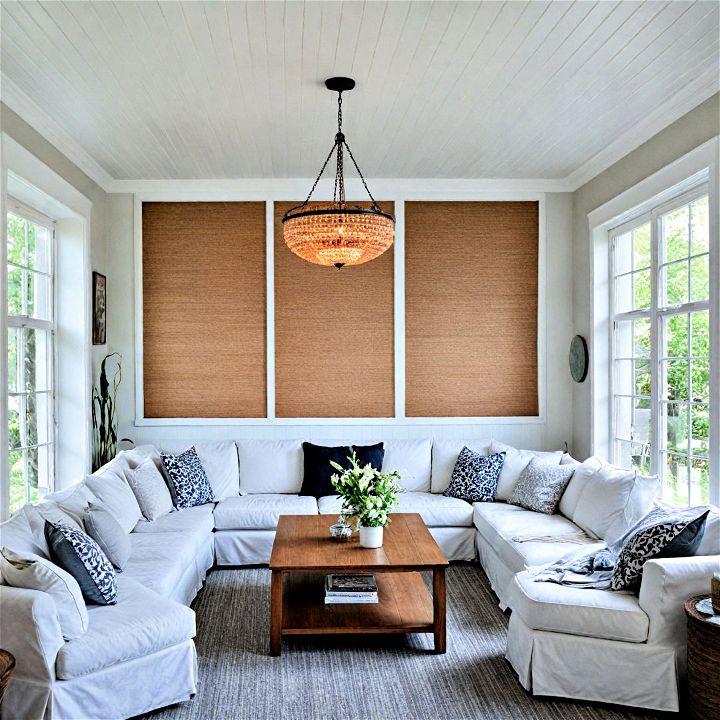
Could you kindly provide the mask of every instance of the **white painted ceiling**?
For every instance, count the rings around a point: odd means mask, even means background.
[[[364,175],[376,178],[565,178],[580,174],[616,145],[640,142],[718,90],[719,3],[715,1],[500,2],[18,2],[2,1],[2,100],[102,176],[116,179],[314,177],[334,141],[336,98],[322,86],[326,76],[349,75],[357,80],[357,89],[345,95],[345,132]]]

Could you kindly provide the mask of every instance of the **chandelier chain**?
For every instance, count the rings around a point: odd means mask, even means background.
[[[372,209],[380,211],[380,207],[372,194],[358,165],[347,143],[344,140],[343,143],[348,152],[348,153],[359,176],[366,191],[372,202]]]

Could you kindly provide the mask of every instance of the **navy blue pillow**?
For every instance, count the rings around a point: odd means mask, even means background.
[[[304,475],[300,495],[320,497],[338,494],[331,482],[331,476],[337,472],[331,465],[330,461],[334,462],[347,469],[350,465],[348,458],[354,450],[357,456],[358,463],[362,466],[369,464],[376,470],[381,471],[384,457],[384,450],[383,443],[367,446],[358,445],[329,447],[316,445],[305,441],[303,445],[304,459]]]
[[[165,478],[174,504],[177,509],[182,509],[213,502],[215,498],[205,471],[194,446],[177,455],[161,453],[161,459],[165,474]]]
[[[44,533],[49,547],[51,560],[75,578],[85,599],[89,602],[101,605],[117,604],[116,574],[113,565],[95,541],[83,532],[67,525],[54,525],[45,520]]]
[[[655,556],[661,558],[680,557],[690,557],[695,555],[703,539],[707,518],[710,511],[709,508],[706,512],[691,522],[687,524],[680,534],[675,537],[666,547]]]

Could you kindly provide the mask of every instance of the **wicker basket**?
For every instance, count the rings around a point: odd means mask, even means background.
[[[708,620],[708,616],[698,612],[695,608],[697,601],[708,596],[698,596],[686,601],[685,608],[687,619],[687,647],[688,681],[690,696],[690,706],[692,717],[698,720],[720,720],[720,624]]]
[[[4,650],[0,649],[0,705],[2,703],[15,666],[15,659],[13,655]]]

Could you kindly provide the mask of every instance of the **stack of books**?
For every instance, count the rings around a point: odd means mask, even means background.
[[[325,586],[325,604],[371,604],[378,603],[377,585],[373,574],[331,574],[326,576]]]

